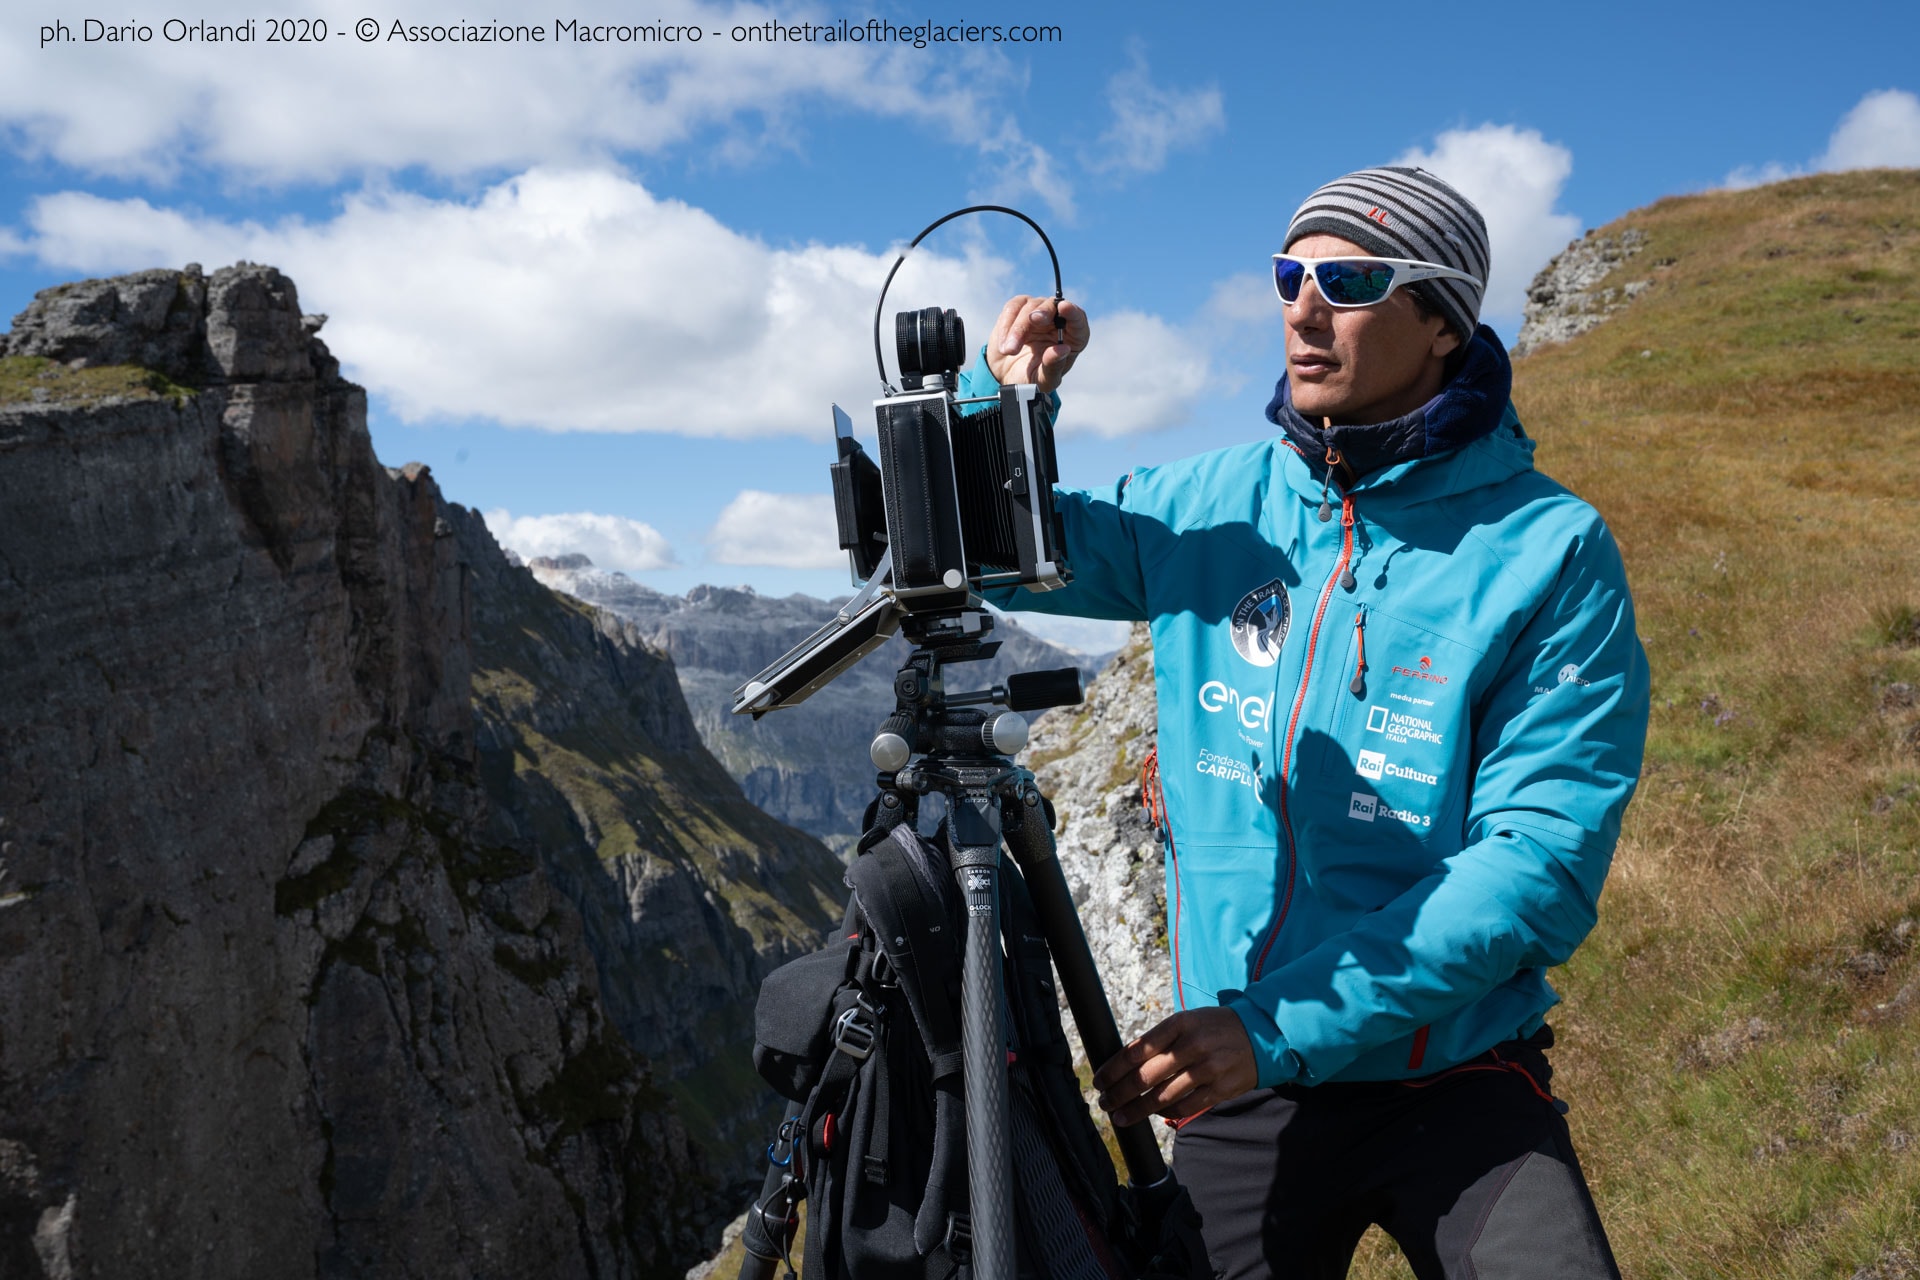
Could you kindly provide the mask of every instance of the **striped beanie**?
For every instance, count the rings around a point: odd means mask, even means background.
[[[1425,280],[1407,286],[1465,339],[1475,332],[1490,265],[1490,248],[1485,222],[1476,207],[1452,186],[1422,168],[1387,166],[1360,170],[1334,180],[1314,191],[1295,213],[1286,232],[1286,247],[1307,234],[1326,233],[1351,241],[1370,254],[1428,262],[1461,270],[1483,282],[1480,287],[1452,279]]]

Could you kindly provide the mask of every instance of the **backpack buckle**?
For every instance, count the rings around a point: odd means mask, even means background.
[[[877,1042],[877,1030],[864,1016],[867,1011],[863,1002],[844,1011],[835,1021],[832,1038],[835,1048],[857,1061],[864,1061],[870,1056]]]
[[[970,1213],[954,1211],[949,1214],[948,1229],[943,1243],[956,1265],[964,1267],[970,1262],[972,1241]]]

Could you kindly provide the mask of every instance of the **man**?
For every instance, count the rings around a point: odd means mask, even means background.
[[[1261,440],[1130,474],[1112,489],[1059,495],[1074,583],[1054,594],[1015,593],[1008,606],[1152,623],[1159,711],[1158,757],[1167,808],[1168,927],[1178,1011],[1099,1068],[1094,1081],[1117,1124],[1159,1114],[1180,1126],[1174,1163],[1196,1200],[1213,1263],[1221,1276],[1341,1277],[1370,1222],[1392,1233],[1420,1277],[1604,1277],[1618,1274],[1549,1083],[1546,968],[1564,962],[1595,923],[1598,895],[1641,764],[1649,680],[1618,549],[1596,512],[1532,468],[1532,448],[1509,401],[1511,366],[1494,332],[1476,323],[1490,258],[1484,222],[1468,200],[1427,171],[1385,167],[1352,173],[1317,190],[1294,216],[1274,268],[1285,311],[1285,365]],[[1014,298],[966,382],[972,395],[1005,378],[1056,388],[1089,338],[1085,313],[1041,299]]]

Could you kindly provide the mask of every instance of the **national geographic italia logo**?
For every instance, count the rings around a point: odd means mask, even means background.
[[[1290,607],[1284,583],[1275,579],[1243,596],[1231,614],[1231,632],[1234,648],[1242,658],[1259,667],[1270,667],[1277,662],[1290,622]]]

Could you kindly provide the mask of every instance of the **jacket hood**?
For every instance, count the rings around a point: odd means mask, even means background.
[[[1293,408],[1287,376],[1280,377],[1265,413],[1317,468],[1329,447],[1338,451],[1359,478],[1404,461],[1446,453],[1488,435],[1500,425],[1508,405],[1512,384],[1512,366],[1503,345],[1490,327],[1481,324],[1469,342],[1460,369],[1433,399],[1404,416],[1377,424],[1318,427]]]

